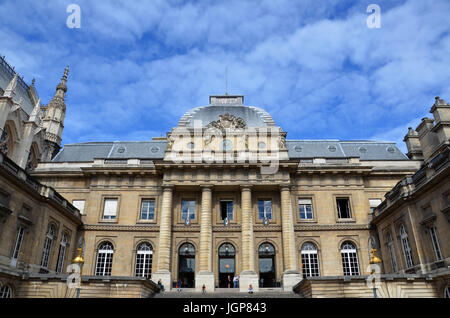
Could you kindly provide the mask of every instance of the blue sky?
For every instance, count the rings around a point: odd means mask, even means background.
[[[36,77],[36,87],[43,103],[49,101],[66,65],[70,65],[65,126],[63,143],[95,141],[146,140],[163,135],[178,123],[179,118],[191,108],[208,104],[208,95],[225,93],[225,68],[228,68],[229,94],[244,94],[246,104],[265,108],[288,134],[287,139],[330,139],[353,140],[367,139],[395,141],[405,150],[402,140],[409,126],[416,127],[422,117],[428,116],[436,95],[450,101],[450,0],[410,0],[368,1],[331,0],[327,1],[258,0],[186,1],[153,0],[143,1],[91,1],[87,0],[47,1],[2,0],[0,4],[0,52],[28,83]],[[366,7],[374,2],[381,7],[381,29],[368,29]],[[81,7],[81,29],[68,29],[66,8],[73,2]]]

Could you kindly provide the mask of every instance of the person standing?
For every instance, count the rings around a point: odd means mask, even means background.
[[[158,283],[159,288],[160,286],[161,291],[164,291],[164,285],[162,283],[161,279],[159,279],[157,285]]]
[[[228,275],[227,280],[227,287],[230,288],[231,288],[231,283],[232,279],[231,281],[231,277],[232,276]]]
[[[202,294],[205,295],[206,293],[206,288],[205,284],[203,284],[202,289]]]
[[[182,284],[180,279],[178,279],[177,284],[177,291],[180,292],[181,292],[181,286]]]
[[[237,275],[235,274],[233,278],[233,288],[237,288],[237,284],[238,278],[237,280]]]

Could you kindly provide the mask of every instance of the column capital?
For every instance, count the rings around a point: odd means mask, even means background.
[[[212,190],[214,187],[214,185],[212,184],[200,184],[200,188],[203,190]]]
[[[173,190],[175,186],[172,184],[163,184],[162,187],[163,191],[173,191]]]
[[[293,189],[293,188],[294,187],[289,184],[280,184],[279,187],[281,191],[289,191]]]
[[[241,192],[242,191],[251,191],[251,190],[253,186],[252,184],[244,184],[240,185]]]

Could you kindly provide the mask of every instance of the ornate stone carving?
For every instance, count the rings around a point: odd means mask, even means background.
[[[286,134],[281,134],[279,137],[279,149],[281,150],[285,150],[286,148]]]
[[[246,123],[243,118],[234,116],[234,115],[227,113],[219,116],[219,120],[210,123],[206,126],[207,130],[209,128],[216,128],[222,131],[230,129],[232,130],[235,129],[245,129],[246,127]]]
[[[168,142],[167,151],[168,151],[172,150],[173,144],[175,140],[171,135],[167,137]]]

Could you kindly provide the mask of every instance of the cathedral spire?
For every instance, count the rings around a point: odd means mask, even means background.
[[[69,69],[67,65],[60,82],[56,87],[56,92],[45,109],[45,115],[42,120],[42,126],[46,131],[46,135],[45,139],[46,145],[42,158],[42,161],[50,161],[56,154],[59,151],[64,127],[64,122],[66,110],[65,97],[67,90],[67,86],[66,86]]]
[[[66,91],[67,93],[67,88],[66,84],[69,70],[69,66],[68,65],[65,69],[64,74],[61,79],[61,82],[57,85],[55,95],[53,96],[57,96],[64,99],[65,95]]]
[[[19,74],[15,73],[13,78],[10,82],[6,88],[4,94],[2,95],[6,97],[13,98],[15,95],[15,90],[17,85],[17,81],[18,75]]]

